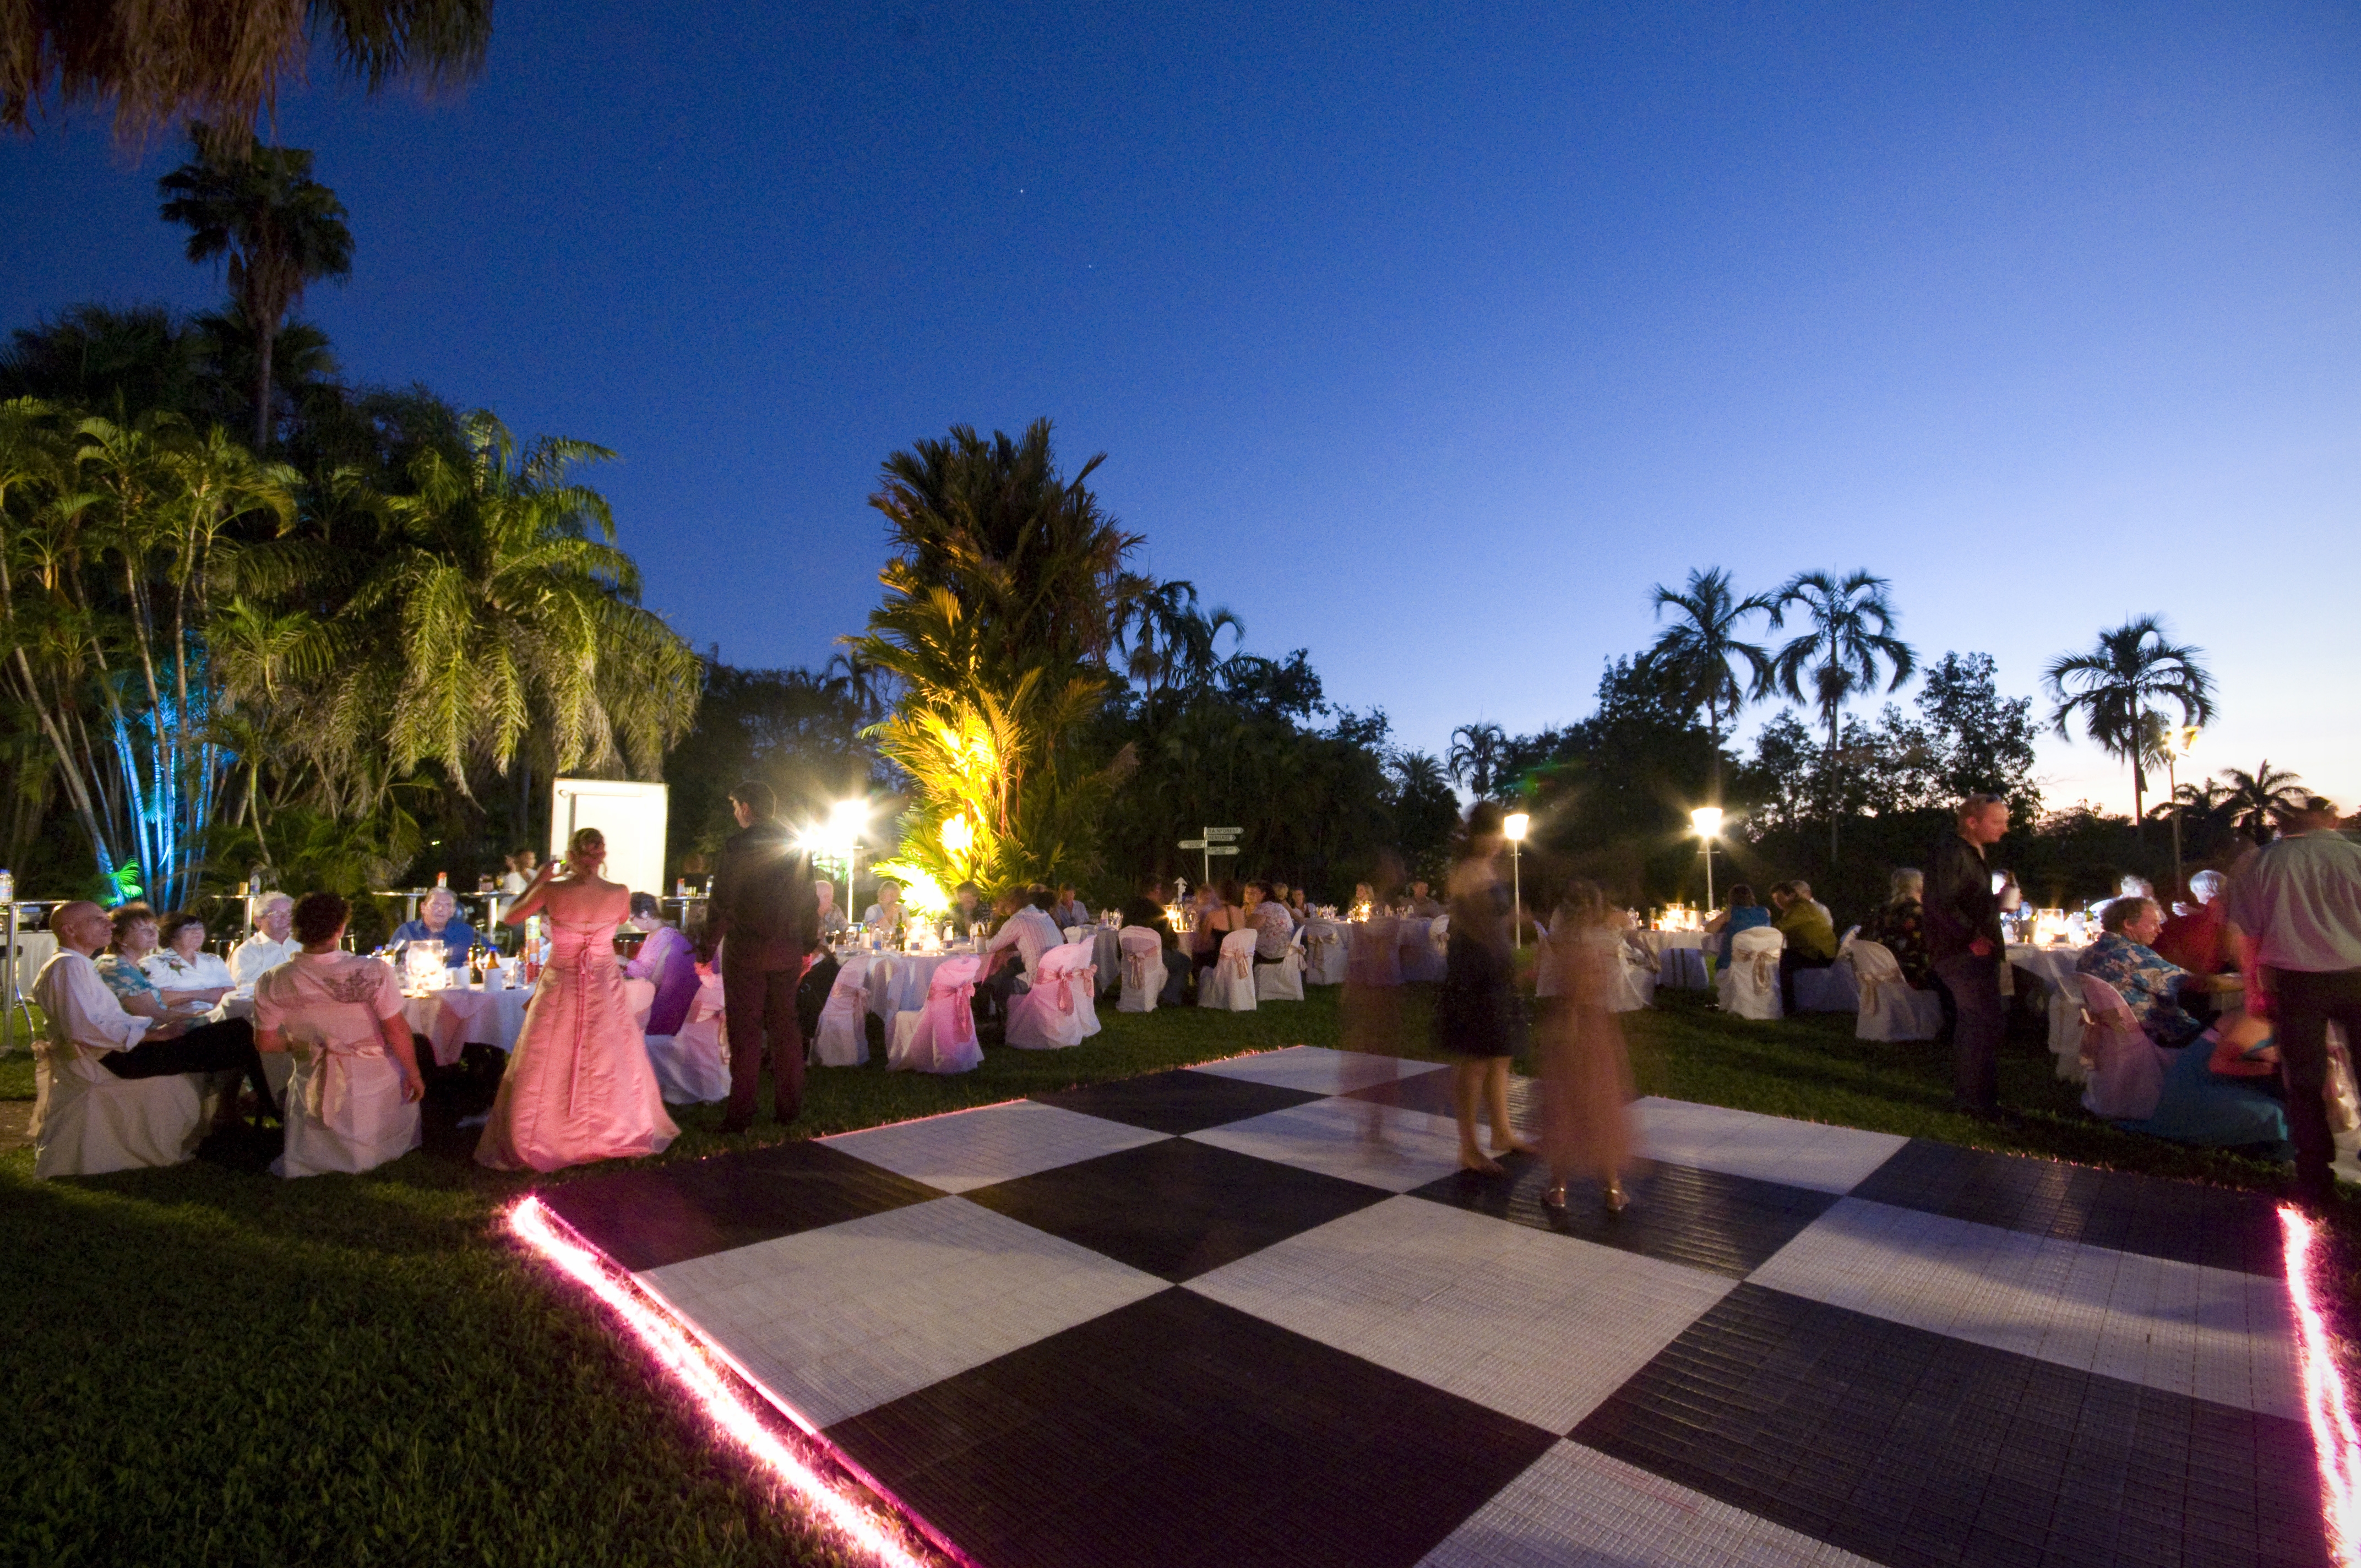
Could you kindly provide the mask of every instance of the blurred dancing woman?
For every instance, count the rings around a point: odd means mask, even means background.
[[[546,907],[552,921],[553,958],[541,977],[475,1157],[493,1168],[548,1170],[586,1161],[659,1153],[678,1135],[667,1114],[614,949],[615,930],[630,912],[630,890],[598,874],[607,856],[604,838],[596,828],[582,828],[571,839],[565,875],[552,881],[553,867],[544,866],[528,890],[502,916],[514,925]]]
[[[1598,885],[1577,880],[1566,891],[1548,941],[1561,976],[1561,995],[1543,1025],[1541,1046],[1543,1105],[1543,1146],[1552,1179],[1543,1201],[1553,1208],[1565,1208],[1568,1178],[1582,1173],[1598,1179],[1608,1209],[1620,1212],[1629,1202],[1620,1179],[1630,1158],[1631,1140],[1629,1106],[1634,1093],[1626,1047],[1612,1004],[1624,962],[1618,913],[1609,910]]]
[[[1493,1154],[1531,1151],[1514,1134],[1508,1105],[1508,1068],[1525,1034],[1522,1011],[1514,988],[1510,924],[1511,896],[1495,864],[1503,844],[1501,810],[1490,801],[1478,801],[1469,811],[1462,855],[1451,870],[1445,979],[1437,998],[1434,1017],[1437,1045],[1461,1058],[1454,1068],[1454,1089],[1460,1143],[1459,1160],[1463,1168],[1488,1175],[1502,1175],[1502,1168],[1480,1148],[1475,1134],[1478,1098],[1488,1104]]]

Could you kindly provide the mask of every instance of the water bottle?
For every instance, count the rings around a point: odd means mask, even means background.
[[[0,905],[13,904],[15,900],[15,886],[13,872],[5,869],[0,869]]]

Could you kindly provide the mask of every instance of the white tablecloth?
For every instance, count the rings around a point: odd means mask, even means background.
[[[57,939],[53,933],[46,931],[23,931],[18,932],[16,977],[19,993],[28,995],[41,969],[57,949]]]
[[[2062,944],[2046,946],[2011,945],[2005,950],[2010,968],[2030,973],[2048,989],[2048,1046],[2056,1059],[2059,1077],[2080,1082],[2084,1076],[2080,1064],[2081,1000],[2075,968],[2086,947]]]
[[[932,974],[948,958],[974,955],[956,952],[916,954],[897,953],[872,953],[858,950],[838,955],[841,969],[864,973],[869,964],[881,957],[891,959],[894,972],[884,993],[871,998],[871,1011],[885,1022],[890,1032],[896,1013],[919,1011],[923,1006]]]
[[[1700,949],[1709,938],[1709,934],[1700,931],[1669,931],[1650,929],[1637,932],[1637,936],[1652,953],[1660,956],[1667,949]]]
[[[456,1065],[463,1047],[471,1044],[489,1045],[505,1052],[512,1050],[521,1030],[532,992],[525,990],[489,991],[454,987],[441,992],[404,996],[404,1015],[413,1034],[425,1037],[431,1044],[438,1066]]]
[[[1706,989],[1709,986],[1708,954],[1718,957],[1719,935],[1696,931],[1643,930],[1635,933],[1643,946],[1655,957],[1658,966],[1658,985],[1680,989]]]

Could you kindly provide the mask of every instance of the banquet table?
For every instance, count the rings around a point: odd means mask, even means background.
[[[1401,972],[1405,982],[1439,982],[1446,977],[1444,956],[1433,946],[1432,932],[1434,921],[1432,917],[1404,916],[1399,922],[1399,938]]]
[[[2075,966],[2087,947],[2069,944],[2046,945],[2011,944],[2005,950],[2010,967],[2038,981],[2046,990],[2048,1016],[2048,1047],[2056,1059],[2057,1076],[2073,1081],[2081,1081],[2085,1076],[2080,1063],[2081,1000]]]
[[[1658,963],[1658,985],[1694,990],[1709,988],[1707,942],[1718,942],[1718,936],[1696,930],[1651,930],[1635,933]]]
[[[456,986],[441,991],[404,994],[404,1015],[413,1034],[429,1040],[438,1067],[456,1065],[466,1044],[492,1045],[505,1053],[512,1050],[521,1031],[532,992],[529,989],[490,990]]]
[[[949,958],[975,955],[958,951],[918,953],[890,952],[873,953],[860,948],[836,954],[841,969],[865,974],[868,965],[879,958],[890,959],[894,972],[884,993],[871,996],[870,1010],[886,1024],[890,1031],[897,1013],[919,1011],[923,1007],[933,972]]]
[[[28,994],[41,969],[57,950],[57,939],[53,932],[20,930],[16,938],[16,979],[18,994]]]

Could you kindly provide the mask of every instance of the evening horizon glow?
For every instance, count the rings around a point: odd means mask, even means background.
[[[1585,717],[1603,663],[1651,640],[1650,587],[1721,565],[1751,593],[1804,568],[1867,568],[1892,578],[1902,633],[1929,663],[1948,650],[1992,652],[2006,694],[2035,696],[2047,660],[2151,610],[2208,652],[2223,710],[2183,777],[2268,759],[2352,807],[2361,801],[2361,697],[2316,673],[2350,664],[2361,642],[2340,591],[2360,562],[2355,264],[2361,259],[2361,22],[2335,7],[2296,5],[2066,13],[2025,5],[1949,17],[1871,7],[1626,14],[1599,7],[1455,15],[1412,7],[1205,13],[921,5],[788,16],[746,5],[659,20],[626,7],[503,8],[483,78],[444,101],[312,86],[281,103],[279,128],[351,208],[356,275],[305,302],[354,378],[409,384],[623,455],[588,477],[610,495],[655,607],[693,643],[741,665],[820,663],[876,603],[884,531],[864,502],[884,455],[958,422],[1011,430],[1049,415],[1068,472],[1106,450],[1093,487],[1148,543],[1141,564],[1238,611],[1258,652],[1306,647],[1334,701],[1390,714],[1399,743],[1440,753],[1464,721],[1529,730]],[[154,181],[181,152],[160,142],[134,161],[82,116],[0,147],[15,226],[0,241],[0,326],[21,327],[82,300],[210,307],[222,287],[155,215]],[[2039,770],[2049,804],[2130,806],[2128,771],[2083,744],[2047,739]]]

